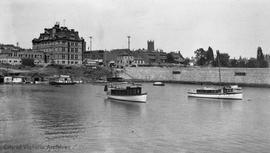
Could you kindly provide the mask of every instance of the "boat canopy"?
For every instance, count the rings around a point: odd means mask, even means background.
[[[110,77],[112,78],[107,78],[107,81],[110,82],[124,82],[124,79],[120,77]]]

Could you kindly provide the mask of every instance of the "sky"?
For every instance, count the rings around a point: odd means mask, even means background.
[[[155,48],[162,49],[166,52],[176,51],[180,51],[184,57],[189,57],[194,56],[194,51],[199,48],[207,49],[210,45],[215,50],[228,53],[232,57],[256,57],[257,46],[261,46],[265,55],[270,53],[270,0],[0,0],[0,43],[15,44],[17,41],[22,48],[32,48],[32,39],[38,37],[44,30],[44,28],[51,28],[58,20],[62,26],[64,25],[78,31],[80,36],[86,40],[88,49],[89,43],[89,36],[93,36],[93,50],[100,49],[106,49],[127,48],[127,36],[131,36],[131,49],[147,48],[147,40],[155,40]]]

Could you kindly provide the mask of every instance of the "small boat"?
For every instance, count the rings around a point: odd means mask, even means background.
[[[156,86],[164,86],[166,85],[162,82],[154,82],[153,85]]]
[[[243,95],[241,90],[233,88],[229,86],[230,87],[216,88],[210,88],[206,87],[199,89],[188,91],[188,96],[191,97],[207,98],[222,99],[232,99],[239,100],[243,99]]]
[[[50,79],[49,84],[52,85],[73,85],[77,83],[75,82],[74,82],[70,76],[66,75],[59,75],[61,76],[56,76]]]
[[[208,98],[225,99],[230,99],[241,100],[243,99],[242,88],[237,85],[234,85],[221,87],[221,77],[220,68],[219,53],[217,50],[217,56],[219,68],[219,81],[220,87],[218,88],[210,88],[206,87],[198,89],[188,91],[188,96],[191,97]]]
[[[117,78],[119,79],[114,79],[112,80],[117,82],[110,82],[105,85],[104,90],[106,93],[107,91],[107,96],[109,99],[113,99],[117,100],[133,102],[138,102],[145,103],[147,100],[147,93],[143,92],[142,91],[142,86],[139,84],[123,82],[120,82],[123,81],[124,80]],[[122,80],[120,81],[118,80]]]

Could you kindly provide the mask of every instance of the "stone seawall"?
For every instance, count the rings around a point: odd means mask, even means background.
[[[161,81],[168,82],[191,83],[197,83],[218,84],[219,82],[219,73],[218,68],[208,67],[204,68],[200,67],[184,67],[172,68],[150,67],[127,67],[121,75],[121,76],[125,78],[140,81]],[[222,84],[236,84],[244,86],[261,86],[270,87],[270,68],[221,68],[221,80]]]

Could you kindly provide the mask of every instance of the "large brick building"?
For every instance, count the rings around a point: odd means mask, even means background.
[[[85,43],[84,39],[79,37],[79,33],[73,29],[69,29],[66,27],[62,27],[57,23],[51,28],[45,28],[43,33],[41,33],[39,37],[32,40],[32,49],[35,51],[43,51],[45,55],[44,54],[44,59],[45,63],[51,63],[69,65],[77,65],[82,64],[83,54],[85,50]]]

